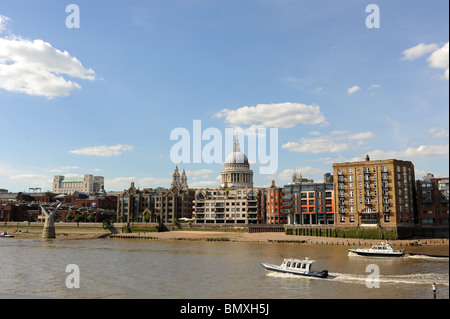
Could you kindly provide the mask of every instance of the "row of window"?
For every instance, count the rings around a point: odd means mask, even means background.
[[[225,214],[225,218],[245,218],[246,216],[246,214]],[[222,218],[224,217],[223,214],[205,214],[205,218]],[[217,215],[219,216],[216,216]]]

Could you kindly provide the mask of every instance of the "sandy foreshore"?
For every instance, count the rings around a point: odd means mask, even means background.
[[[111,235],[112,238],[140,239],[167,240],[194,240],[217,241],[268,243],[292,243],[313,244],[336,245],[358,245],[365,246],[378,243],[384,240],[370,239],[336,238],[328,237],[303,236],[293,235],[287,235],[284,233],[271,232],[263,233],[227,232],[201,231],[168,231],[170,232],[152,233],[143,233],[119,234]],[[407,240],[395,240],[389,241],[395,246],[417,246],[430,245],[449,246],[449,239],[409,239]]]
[[[362,246],[366,246],[382,242],[384,240],[378,239],[340,238],[332,237],[326,237],[287,235],[281,232],[252,233],[240,232],[202,231],[188,231],[179,230],[163,232],[103,234],[95,233],[56,233],[56,239],[92,239],[99,238],[126,239],[172,240],[217,241],[240,242],[269,243],[290,243],[309,244]],[[449,246],[449,239],[435,239],[432,238],[428,239],[390,240],[394,247],[419,246],[429,245],[436,246]],[[15,233],[16,238],[36,238],[41,236],[35,233]]]

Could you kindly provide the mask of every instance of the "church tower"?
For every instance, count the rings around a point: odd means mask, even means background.
[[[181,183],[180,176],[177,165],[176,163],[176,166],[172,175],[172,180],[171,187],[175,186],[180,187],[181,187]]]
[[[180,187],[183,189],[188,189],[187,178],[184,167],[183,166],[183,171],[181,177],[181,183]]]
[[[172,180],[171,187],[176,186],[182,189],[188,189],[187,178],[184,168],[182,174],[180,175],[177,165],[176,163],[176,166],[172,175]]]

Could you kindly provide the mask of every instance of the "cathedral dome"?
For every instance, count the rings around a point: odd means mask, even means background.
[[[233,152],[231,153],[226,157],[225,164],[248,164],[248,159],[246,155],[242,152],[240,150],[239,141],[237,135],[236,138]]]
[[[229,154],[226,158],[224,168],[221,173],[221,188],[249,188],[253,187],[253,173],[250,169],[250,167],[247,156],[242,152],[240,150],[238,137],[236,136],[233,152]]]
[[[243,153],[239,151],[235,151],[231,153],[226,157],[225,164],[248,164],[248,160],[247,156]]]

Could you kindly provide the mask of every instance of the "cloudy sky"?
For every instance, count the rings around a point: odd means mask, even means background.
[[[177,166],[186,168],[190,187],[217,187],[223,163],[194,163],[195,120],[201,120],[201,132],[213,127],[224,135],[217,145],[225,149],[225,129],[267,129],[266,139],[269,145],[269,128],[277,128],[277,168],[270,174],[260,174],[261,161],[259,157],[253,165],[255,186],[268,186],[274,178],[278,186],[288,183],[294,170],[306,177],[321,181],[325,172],[332,172],[332,163],[360,160],[368,153],[373,160],[393,158],[413,161],[418,179],[429,171],[440,177],[449,176],[449,33],[448,0],[418,1],[377,1],[378,12],[365,8],[374,1],[348,0],[344,1],[256,0],[223,1],[205,0],[66,1],[48,0],[4,0],[0,6],[0,187],[12,191],[28,191],[32,186],[51,191],[53,175],[78,176],[89,174],[104,176],[106,191],[123,190],[132,182],[141,187],[169,186],[175,163],[170,154],[177,141],[169,138],[174,129],[181,128],[190,133],[190,160]],[[79,11],[66,10],[70,3],[77,4]],[[200,140],[202,151],[209,142]]]

